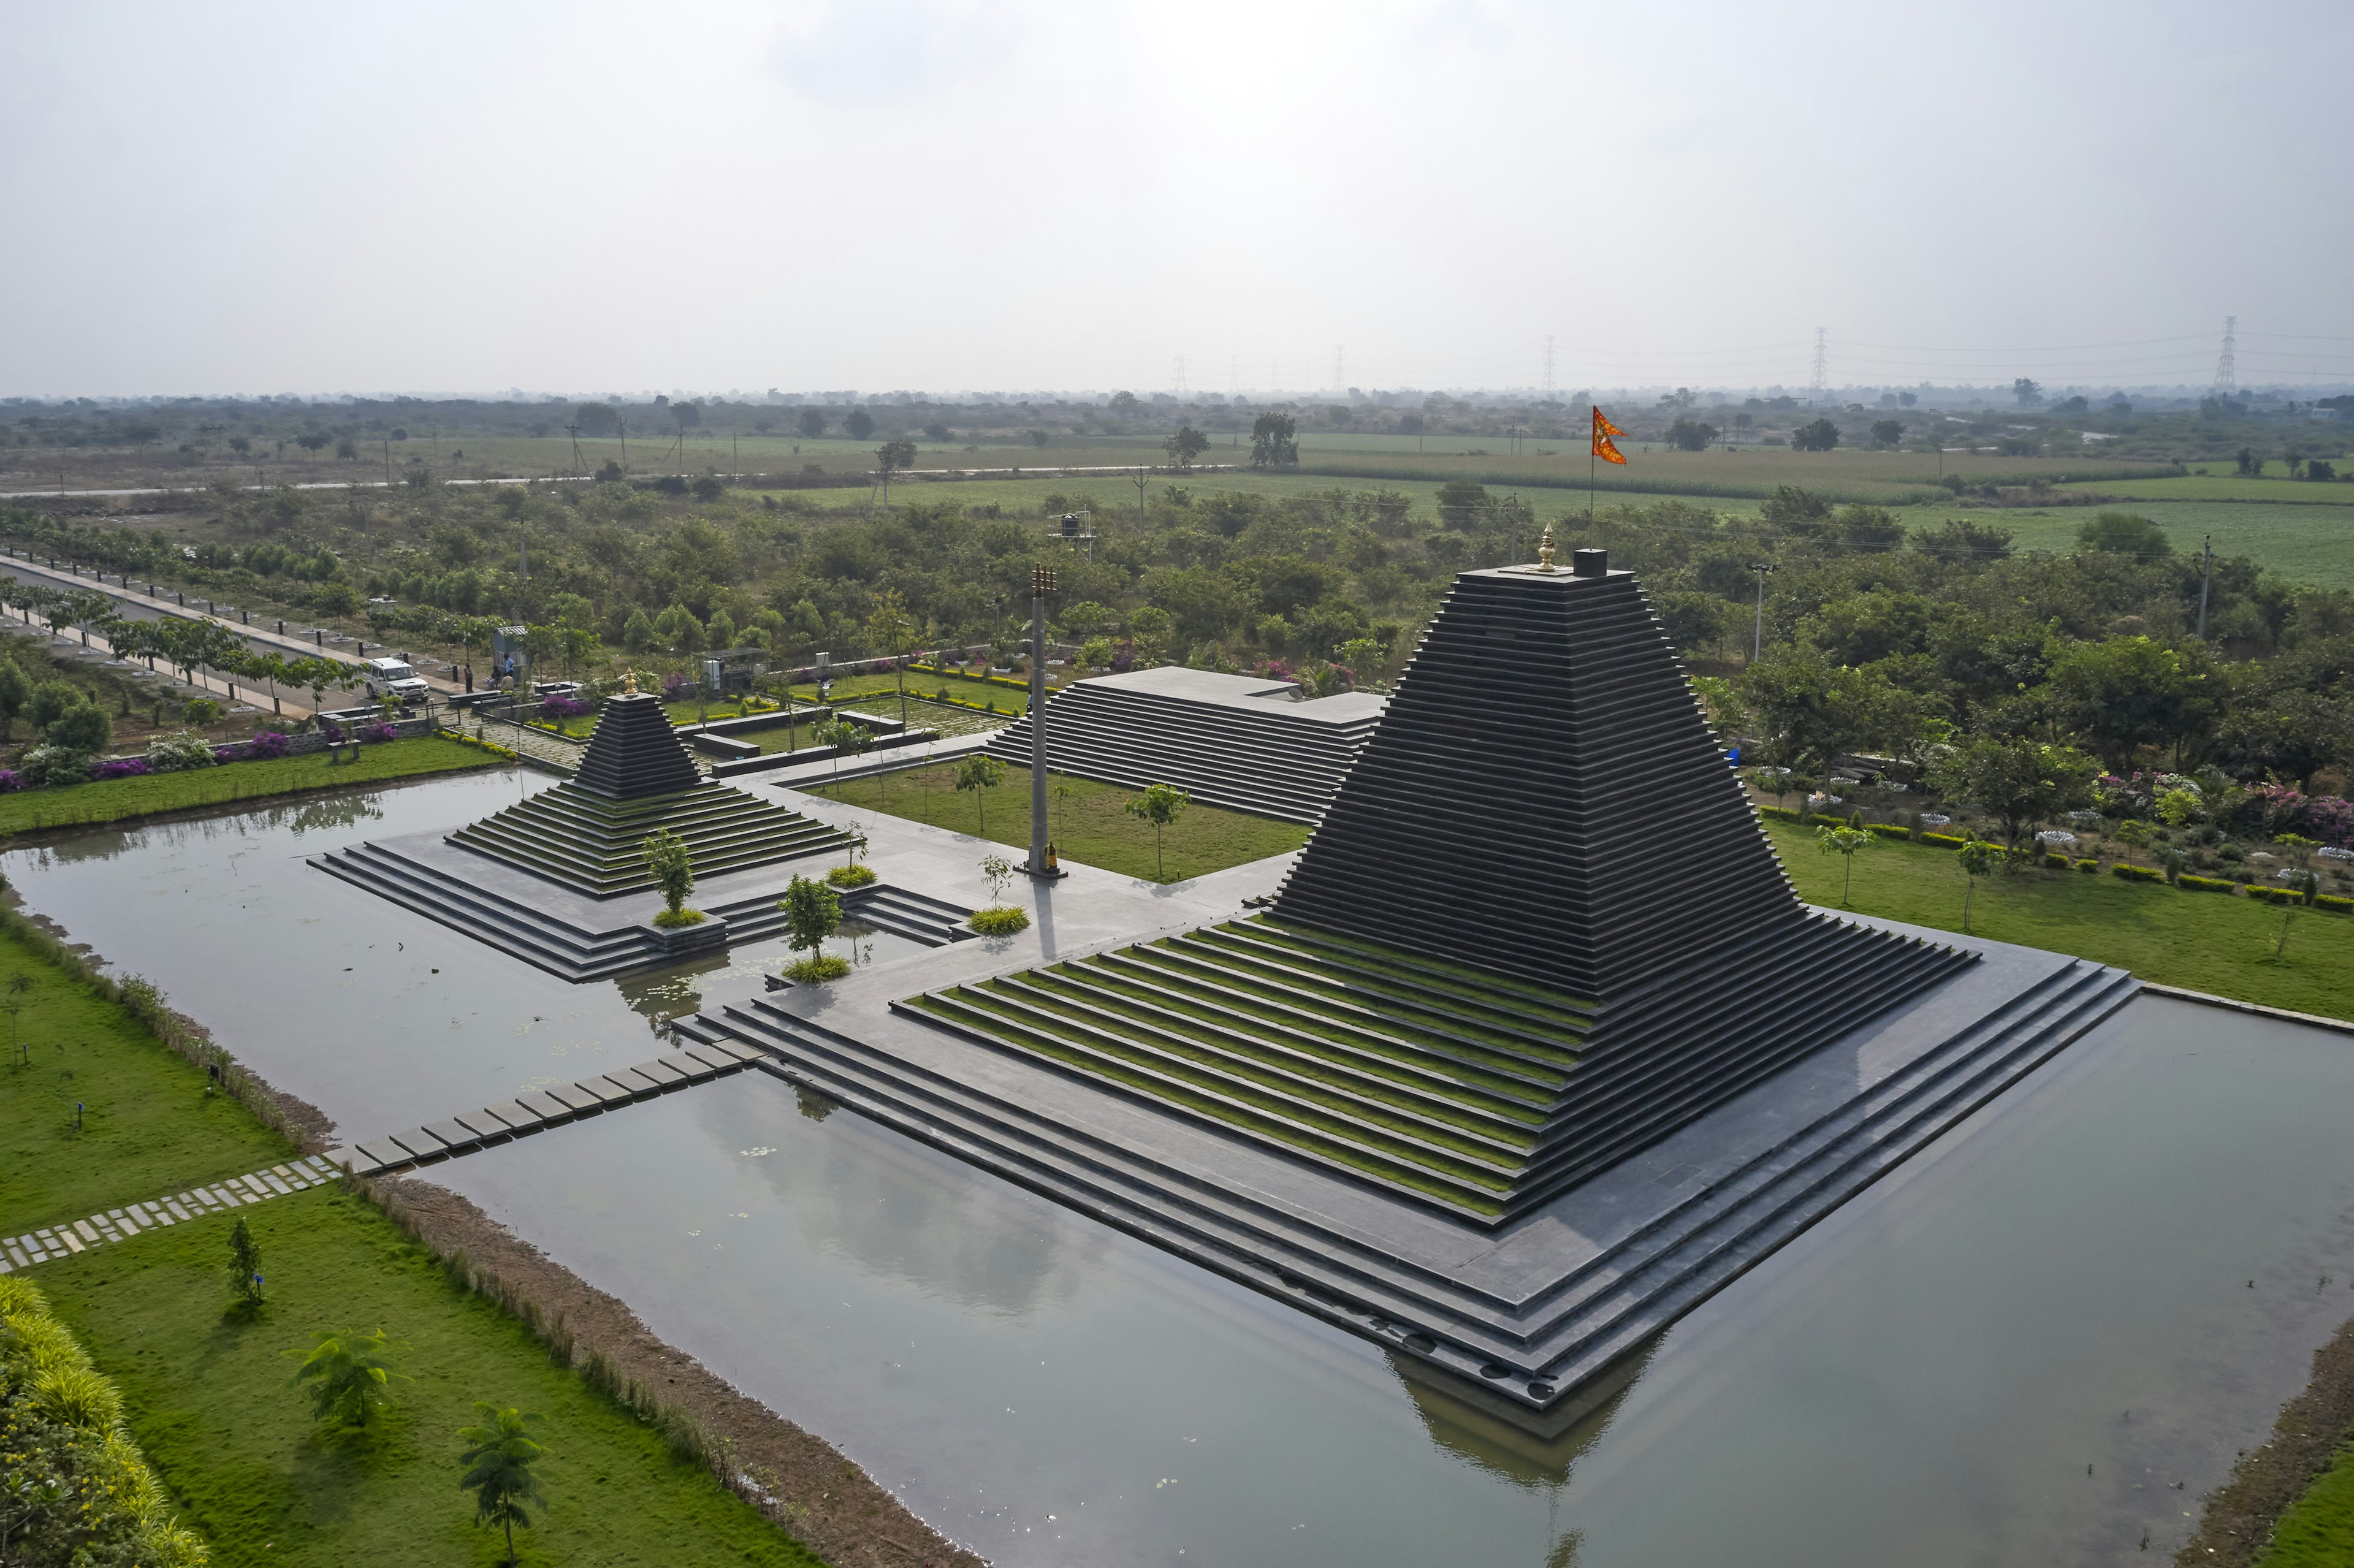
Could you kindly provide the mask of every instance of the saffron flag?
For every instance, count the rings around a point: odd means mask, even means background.
[[[1623,436],[1625,432],[1606,418],[1596,406],[1593,410],[1592,452],[1595,457],[1618,464],[1625,464],[1628,461],[1609,439],[1613,436]]]

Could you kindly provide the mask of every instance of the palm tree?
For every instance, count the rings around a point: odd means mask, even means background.
[[[530,1466],[545,1453],[544,1446],[528,1435],[528,1427],[541,1417],[486,1402],[476,1402],[477,1424],[461,1429],[458,1436],[466,1445],[458,1461],[465,1469],[459,1485],[476,1496],[476,1522],[496,1524],[504,1531],[507,1565],[517,1562],[513,1534],[515,1525],[531,1526],[524,1503],[544,1503]]]
[[[369,1412],[390,1406],[389,1382],[394,1375],[392,1359],[395,1350],[380,1328],[368,1333],[323,1334],[310,1351],[290,1351],[286,1355],[304,1358],[294,1381],[313,1383],[310,1392],[317,1419],[349,1420],[365,1428]]]

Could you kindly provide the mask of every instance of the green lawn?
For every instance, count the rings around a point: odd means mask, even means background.
[[[224,1095],[206,1095],[206,1072],[162,1046],[122,1005],[75,980],[11,932],[0,931],[0,1002],[21,1001],[22,1011],[13,1021],[0,1014],[0,1044],[17,1036],[30,1045],[30,1065],[0,1066],[0,1234],[20,1234],[29,1229],[280,1163],[294,1150]],[[4,987],[19,973],[32,981],[32,989],[14,997]],[[74,1131],[74,1102],[84,1104],[81,1131]]]
[[[1971,930],[1979,937],[2077,955],[2129,970],[2148,980],[2300,1012],[2354,1019],[2354,917],[2308,909],[2295,913],[2284,957],[2272,957],[2284,911],[2241,895],[2184,891],[2160,884],[2129,883],[2109,874],[2037,870],[1980,878],[1973,904]],[[1966,881],[1950,851],[1896,841],[1880,841],[1857,855],[1851,906],[1859,912],[1948,930],[1960,929]],[[1840,901],[1840,857],[1820,853],[1813,828],[1768,821],[1767,830],[1803,898],[1835,908]]]
[[[332,766],[325,752],[264,761],[241,762],[177,773],[154,775],[0,795],[0,836],[46,827],[111,822],[202,806],[382,781],[390,779],[500,765],[503,760],[475,748],[429,736],[362,746],[357,760]]]
[[[187,1521],[208,1536],[217,1563],[493,1563],[497,1552],[457,1488],[455,1428],[472,1419],[473,1400],[493,1399],[546,1415],[547,1509],[523,1557],[534,1563],[813,1563],[819,1561],[695,1467],[670,1459],[660,1434],[550,1356],[513,1317],[455,1286],[423,1249],[363,1197],[321,1187],[242,1212],[261,1246],[270,1301],[256,1321],[228,1317],[223,1276],[233,1215],[214,1214],[38,1266],[31,1275],[98,1365],[123,1391],[132,1430]],[[78,981],[16,933],[0,929],[0,1001],[9,975],[31,979],[15,1024],[35,1046],[30,1067],[0,1068],[0,1232],[14,1233],[281,1162],[292,1151],[230,1099],[204,1094],[205,1074],[159,1044],[123,1007]],[[406,1345],[395,1416],[366,1439],[324,1436],[315,1429],[281,1353],[330,1329],[381,1327]],[[73,1100],[85,1102],[82,1130],[73,1130]]]
[[[1166,832],[1162,858],[1157,865],[1151,824],[1126,815],[1124,806],[1136,791],[1055,773],[1049,780],[1050,832],[1062,859],[1150,881],[1175,882],[1299,849],[1311,831],[1305,826],[1199,803],[1192,804]],[[953,789],[954,764],[944,764],[851,780],[822,791],[855,805],[984,837],[997,843],[1026,849],[1029,840],[1029,769],[1008,766],[1003,783],[990,790],[959,793]]]
[[[255,1321],[228,1317],[222,1273],[232,1217],[217,1214],[39,1267],[33,1276],[96,1362],[123,1391],[132,1431],[190,1522],[209,1537],[220,1564],[491,1563],[500,1560],[495,1538],[472,1527],[471,1500],[457,1489],[457,1429],[473,1419],[472,1402],[482,1398],[542,1414],[546,1508],[518,1541],[525,1563],[567,1564],[810,1564],[819,1561],[719,1486],[706,1470],[671,1459],[660,1435],[551,1358],[513,1317],[452,1284],[426,1252],[364,1199],[326,1186],[256,1207],[246,1216],[261,1249],[269,1301]],[[324,1330],[380,1328],[403,1346],[394,1413],[366,1436],[321,1434],[282,1355]],[[131,1184],[118,1197],[148,1196],[154,1186]]]
[[[2335,1461],[2281,1517],[2274,1530],[2273,1545],[2256,1559],[2260,1568],[2339,1568],[2354,1560],[2354,1447],[2340,1448]]]

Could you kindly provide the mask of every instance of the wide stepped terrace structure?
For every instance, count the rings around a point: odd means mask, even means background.
[[[1352,694],[1307,702],[1293,700],[1296,688],[1287,683],[1171,667],[1088,679],[1072,684],[1052,698],[1046,713],[1048,762],[1052,770],[1140,789],[1164,781],[1207,803],[1311,825],[1320,821],[1354,756],[1380,717],[1382,699],[1369,694]],[[988,750],[1010,764],[1027,767],[1031,755],[1031,719],[1027,715],[993,739]]]
[[[968,1035],[1024,1051],[1489,1224],[1510,1218],[1597,1172],[1970,961],[1965,954],[1814,913],[1800,904],[1708,729],[1677,659],[1633,579],[1584,551],[1579,572],[1484,571],[1460,577],[1277,900],[1278,920],[1244,923],[915,999],[910,1007]]]
[[[702,779],[656,696],[631,693],[609,698],[575,777],[449,836],[451,843],[502,861],[600,899],[643,892],[655,885],[644,862],[642,841],[659,827],[685,839],[698,880],[843,847],[846,834],[726,785]]]
[[[1042,889],[1033,932],[922,960],[928,983],[898,985],[888,970],[817,999],[789,992],[726,1005],[676,1025],[683,1038],[754,1045],[789,1079],[1450,1377],[1449,1392],[1553,1437],[1620,1385],[1663,1329],[2110,1018],[2137,990],[2131,975],[2065,956],[1844,916],[1799,903],[1633,577],[1581,551],[1571,571],[1525,567],[1463,573],[1290,869],[1121,926],[1089,918],[1084,888]]]

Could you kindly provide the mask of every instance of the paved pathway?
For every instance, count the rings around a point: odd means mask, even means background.
[[[52,1227],[43,1227],[22,1235],[0,1238],[0,1275],[136,1236],[145,1230],[169,1226],[205,1215],[249,1205],[334,1180],[334,1169],[325,1159],[314,1156],[207,1186],[169,1193],[157,1200],[133,1203]]]
[[[525,725],[479,715],[478,727],[483,738],[568,774],[577,773],[585,747],[578,743],[568,742]]]

